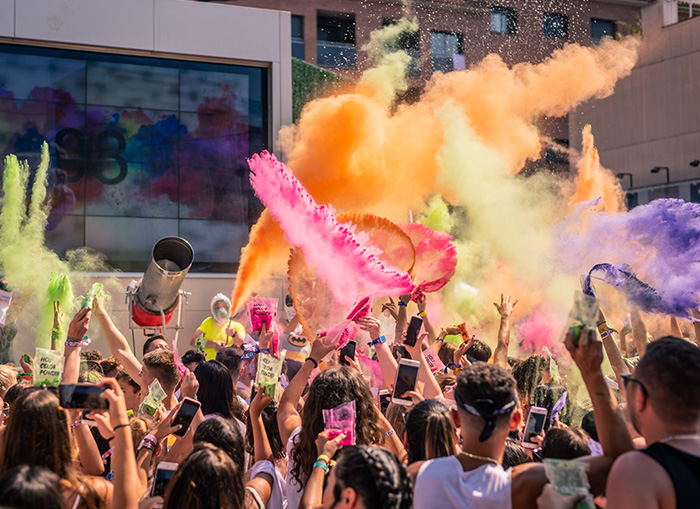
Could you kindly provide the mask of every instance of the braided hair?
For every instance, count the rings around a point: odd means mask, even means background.
[[[392,452],[382,448],[364,445],[342,448],[339,460],[334,468],[336,482],[333,490],[334,504],[338,502],[344,489],[351,488],[355,491],[366,509],[410,509],[412,505],[412,488],[410,479],[404,466]]]

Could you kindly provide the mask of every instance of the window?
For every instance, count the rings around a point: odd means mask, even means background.
[[[304,60],[304,48],[303,25],[303,16],[295,15],[291,15],[291,28],[292,50],[292,57]]]
[[[449,72],[455,69],[455,55],[463,55],[462,44],[462,34],[432,31],[431,34],[431,63],[433,72],[438,71]]]
[[[517,33],[517,15],[515,9],[503,7],[494,7],[491,12],[491,33],[509,34],[512,35]]]
[[[568,38],[568,17],[564,15],[551,13],[544,13],[543,18],[543,31],[545,36],[556,38]]]
[[[385,51],[390,52],[399,50],[403,50],[412,58],[407,70],[407,74],[412,75],[420,75],[420,34],[418,30],[412,32],[408,31],[402,32],[395,43],[385,45]],[[384,18],[382,23],[383,27],[390,26],[396,23],[397,20],[389,18]]]
[[[615,22],[610,20],[597,19],[593,18],[591,20],[591,40],[593,44],[600,44],[603,37],[614,37],[615,31]]]
[[[354,14],[319,11],[317,18],[317,38],[318,42],[317,51],[318,65],[325,67],[330,67],[342,69],[354,69],[356,65],[355,30],[355,18]]]
[[[235,272],[241,247],[246,244],[250,225],[255,221],[260,207],[248,183],[247,157],[268,147],[267,99],[269,92],[266,68],[235,65],[0,44],[0,88],[4,93],[0,108],[0,155],[13,153],[37,167],[41,141],[48,140],[52,159],[47,193],[52,206],[46,229],[47,244],[62,257],[68,249],[86,246],[104,253],[110,266],[126,271],[142,272],[157,239],[170,235],[181,235],[193,245],[196,255],[192,271]]]

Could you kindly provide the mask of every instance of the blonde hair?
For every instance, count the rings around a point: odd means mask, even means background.
[[[6,365],[0,365],[0,398],[4,398],[9,388],[17,383],[17,371],[12,366]]]

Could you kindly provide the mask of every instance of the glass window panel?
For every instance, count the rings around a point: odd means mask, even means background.
[[[84,231],[85,233],[85,216],[81,215],[68,215],[64,216],[51,214],[46,231],[46,246],[63,258],[66,252],[77,247],[85,244]]]
[[[599,44],[603,37],[614,37],[615,33],[615,22],[610,20],[606,20],[591,18],[591,39],[594,44]]]
[[[241,249],[248,243],[248,224],[234,224],[227,222],[204,221],[194,220],[180,220],[180,235],[185,238],[192,244],[195,254],[195,262],[202,264],[236,264],[239,260]]]
[[[180,110],[190,112],[200,112],[221,114],[225,113],[229,114],[235,112],[241,115],[248,115],[248,103],[250,94],[249,87],[249,77],[245,74],[214,72],[204,72],[193,70],[182,70],[180,77]]]
[[[23,54],[20,47],[14,47],[11,53],[0,53],[0,96],[8,92],[17,100],[28,99],[36,101],[67,102],[85,102],[85,60],[49,57]]]
[[[550,13],[543,13],[543,31],[545,36],[557,38],[568,38],[568,19],[565,15]]]
[[[235,168],[246,164],[246,159],[249,154],[249,126],[245,117],[227,115],[183,113],[181,118],[185,133],[181,138],[180,145],[180,165],[191,167],[212,167]]]
[[[140,108],[174,110],[178,110],[178,69],[144,65],[107,62],[89,62],[87,70],[87,104],[118,106],[132,108]]]
[[[109,217],[91,216],[87,215],[85,225],[85,241],[86,245],[107,255],[110,264],[119,264],[127,270],[145,270],[146,265],[150,258],[153,246],[162,237],[178,235],[177,219]]]
[[[237,171],[233,169],[207,168],[190,168],[183,166],[181,170],[180,185],[180,218],[187,218],[226,220],[237,223],[247,223],[248,219],[247,168],[241,168]]]

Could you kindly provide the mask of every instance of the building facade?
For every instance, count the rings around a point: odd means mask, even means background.
[[[475,64],[491,53],[497,53],[509,64],[540,61],[569,42],[587,45],[597,44],[602,37],[633,32],[639,28],[641,7],[650,4],[647,0],[588,1],[584,0],[548,0],[533,2],[518,0],[481,1],[477,0],[416,0],[408,4],[419,25],[418,33],[404,36],[400,44],[413,58],[408,74],[409,89],[399,101],[415,101],[434,71],[448,72]],[[362,48],[369,42],[371,32],[395,21],[403,16],[404,2],[392,0],[215,0],[218,4],[245,5],[292,12],[292,56],[355,78],[370,65]],[[541,119],[541,128],[546,135],[567,147],[569,138],[568,118]]]
[[[615,94],[605,99],[592,101],[582,106],[571,115],[571,138],[575,145],[580,145],[580,126],[586,123],[593,124],[602,163],[619,175],[624,186],[629,189],[628,196],[630,205],[643,204],[658,198],[678,198],[700,203],[700,2],[679,2],[674,0],[655,3],[642,10],[643,41],[638,62],[630,76],[617,83]]]
[[[230,293],[241,249],[247,242],[250,225],[256,220],[261,209],[249,186],[246,157],[265,149],[274,149],[280,127],[291,123],[291,20],[288,12],[171,0],[0,0],[0,157],[13,152],[36,169],[42,142],[48,142],[51,158],[48,190],[52,208],[46,233],[47,245],[63,257],[68,249],[86,246],[104,254],[110,266],[120,270],[117,294],[112,294],[115,323],[127,334],[129,317],[123,305],[123,289],[144,271],[156,240],[169,235],[184,236],[194,247],[195,261],[182,289],[192,293],[183,319],[187,338],[209,313],[209,301],[216,292]],[[15,353],[33,352],[33,314],[28,314],[15,343]],[[76,293],[84,292],[93,281],[104,279],[105,274],[72,275]],[[96,348],[108,351],[95,327],[91,331]]]

